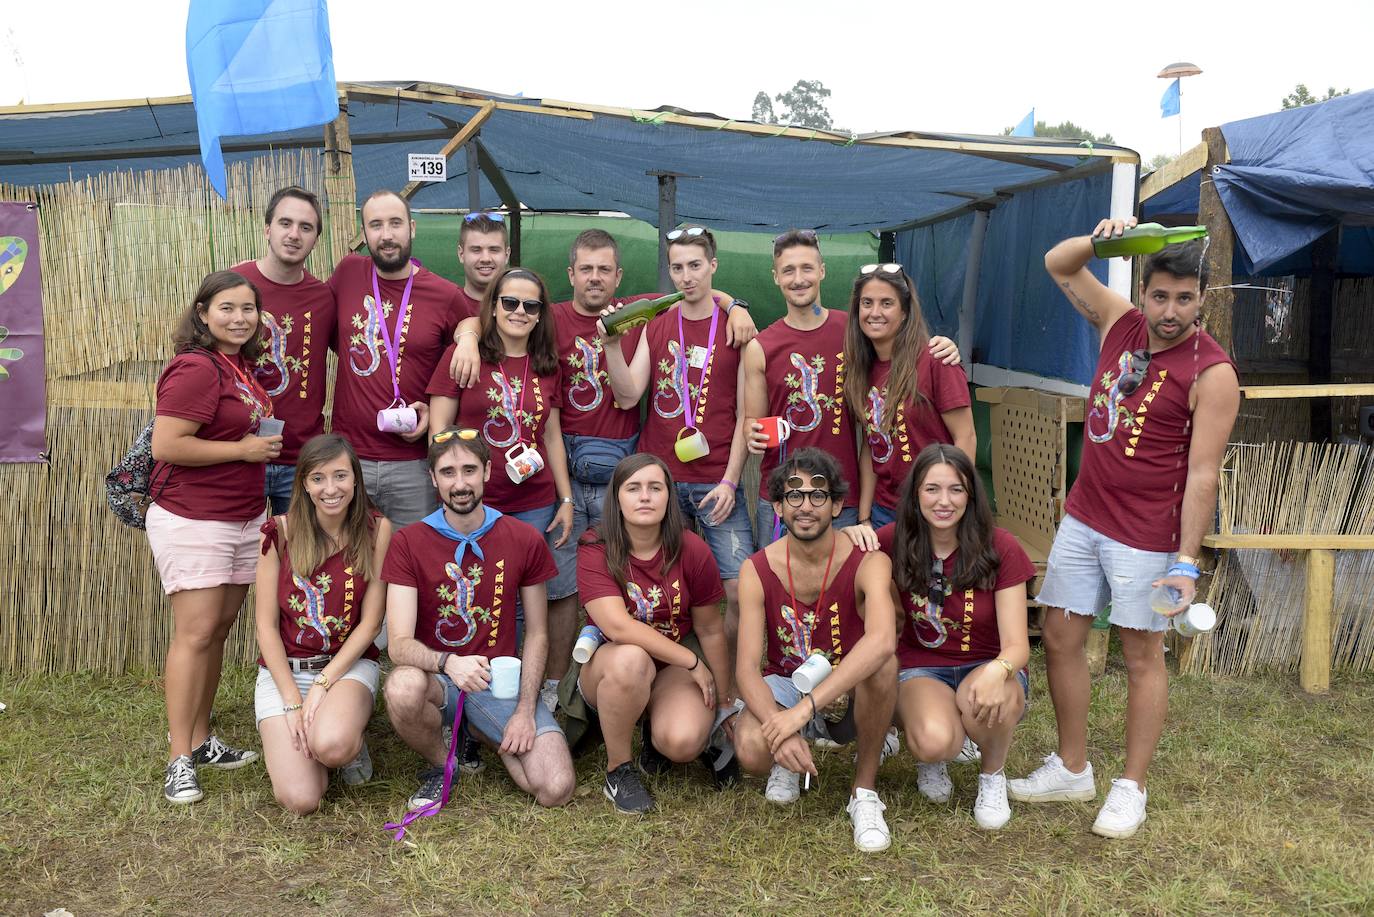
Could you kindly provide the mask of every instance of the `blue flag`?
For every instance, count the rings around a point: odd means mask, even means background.
[[[1034,128],[1035,120],[1035,111],[1033,107],[1028,114],[1021,120],[1011,132],[1011,136],[1024,136],[1031,137],[1035,136]]]
[[[215,190],[224,197],[226,182],[220,139],[227,136],[257,135],[323,124],[334,120],[339,113],[325,0],[190,0],[186,36],[187,65],[197,119],[203,165]]]
[[[1180,81],[1177,77],[1169,86],[1160,101],[1161,117],[1167,117],[1180,114],[1181,108],[1181,100]]]

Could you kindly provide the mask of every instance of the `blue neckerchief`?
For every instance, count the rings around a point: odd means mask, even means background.
[[[464,534],[457,531],[448,523],[442,506],[421,520],[442,535],[458,543],[454,555],[454,561],[461,568],[465,551],[470,546],[479,560],[484,560],[484,554],[478,542],[481,537],[486,534],[503,515],[500,511],[488,506],[484,506],[484,521],[472,534]]]

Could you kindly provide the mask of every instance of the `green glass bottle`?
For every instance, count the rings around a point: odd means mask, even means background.
[[[601,320],[609,335],[618,336],[635,327],[646,324],[652,319],[683,299],[683,292],[675,292],[655,299],[642,299],[626,303],[616,311]]]
[[[1103,238],[1095,237],[1092,241],[1095,256],[1104,259],[1123,256],[1146,255],[1162,250],[1166,245],[1182,243],[1205,237],[1209,234],[1206,226],[1189,226],[1165,227],[1156,223],[1145,223],[1124,231],[1122,235]]]

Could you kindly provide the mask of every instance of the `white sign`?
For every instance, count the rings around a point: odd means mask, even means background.
[[[446,157],[440,154],[408,153],[408,182],[446,182]]]

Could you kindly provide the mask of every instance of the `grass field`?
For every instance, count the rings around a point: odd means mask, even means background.
[[[1106,841],[1089,833],[1096,804],[1013,805],[1013,820],[998,834],[980,832],[970,817],[977,781],[972,766],[954,767],[955,797],[943,807],[928,804],[916,793],[914,764],[906,754],[885,763],[879,782],[895,843],[882,855],[857,854],[843,810],[853,766],[847,751],[822,752],[820,786],[789,809],[765,804],[759,780],[717,795],[698,766],[653,781],[661,808],[642,820],[616,815],[599,791],[600,757],[580,759],[578,793],[564,810],[540,810],[518,793],[492,757],[485,774],[463,782],[446,813],[421,822],[403,844],[379,828],[401,813],[420,761],[390,734],[384,715],[375,716],[368,733],[378,776],[362,788],[333,787],[320,814],[299,820],[276,807],[261,763],[233,772],[203,772],[206,800],[183,808],[165,804],[159,792],[164,750],[160,683],[154,678],[0,678],[0,861],[0,914],[38,915],[62,906],[74,914],[675,913],[799,912],[814,914],[923,913],[1211,914],[1374,913],[1374,677],[1337,679],[1330,698],[1306,698],[1290,677],[1238,681],[1174,678],[1170,723],[1151,774],[1149,820],[1131,841]],[[1101,795],[1121,766],[1125,674],[1115,662],[1095,686],[1090,747]],[[1018,735],[1007,770],[1020,776],[1052,748],[1053,722],[1038,652],[1032,662],[1036,700]],[[218,707],[217,731],[232,742],[257,744],[252,718],[252,670],[227,672]]]

